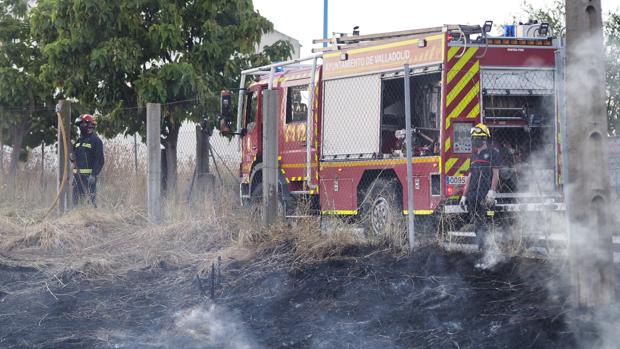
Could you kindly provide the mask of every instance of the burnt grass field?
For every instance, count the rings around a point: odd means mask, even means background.
[[[286,241],[260,251],[248,260],[230,259],[217,268],[200,273],[195,265],[172,265],[162,261],[158,265],[135,269],[113,278],[84,278],[80,272],[67,269],[61,274],[50,275],[45,265],[22,267],[9,256],[0,258],[0,348],[613,348],[597,323],[600,316],[576,311],[569,306],[563,267],[550,262],[522,259],[509,259],[488,272],[474,269],[475,255],[443,251],[434,247],[422,247],[411,256],[396,256],[390,251],[368,246],[355,246],[342,250],[340,254],[320,261],[299,262],[290,252],[290,243]],[[617,321],[618,310],[616,306],[604,310],[614,315]]]

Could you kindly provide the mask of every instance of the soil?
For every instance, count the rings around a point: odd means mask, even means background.
[[[230,261],[219,273],[198,276],[195,266],[171,266],[164,263],[111,278],[92,279],[70,270],[54,276],[46,266],[25,267],[12,263],[0,263],[0,348],[323,348],[550,348],[605,347],[604,334],[596,322],[596,315],[579,313],[569,307],[563,269],[548,261],[509,259],[490,270],[478,270],[474,267],[476,255],[449,253],[433,247],[421,248],[411,256],[399,257],[387,251],[369,247],[352,247],[340,256],[312,262],[300,262],[287,252],[287,244],[274,248],[264,249],[251,261]],[[617,319],[617,306],[612,313]]]

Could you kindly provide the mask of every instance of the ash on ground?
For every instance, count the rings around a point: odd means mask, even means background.
[[[0,266],[0,348],[292,348],[607,348],[610,339],[597,322],[597,315],[578,314],[569,305],[565,270],[549,262],[508,258],[491,270],[476,270],[476,255],[448,252],[432,247],[421,248],[410,256],[398,257],[389,252],[370,247],[353,247],[338,256],[315,262],[300,262],[281,250],[266,249],[251,260],[228,263],[213,290],[215,300],[210,297],[211,286],[209,274],[197,278],[195,266],[170,266],[163,263],[156,268],[131,271],[114,279],[84,279],[77,273],[50,276],[44,269],[4,265]],[[618,308],[610,307],[605,322],[618,321]]]

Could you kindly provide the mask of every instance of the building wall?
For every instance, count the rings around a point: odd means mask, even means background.
[[[269,46],[280,40],[286,40],[290,42],[293,46],[292,59],[300,58],[300,50],[301,46],[298,40],[295,39],[278,31],[274,30],[273,32],[267,33],[263,35],[259,44],[257,48],[257,52],[260,52],[264,46]]]

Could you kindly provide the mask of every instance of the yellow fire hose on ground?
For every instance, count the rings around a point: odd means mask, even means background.
[[[63,195],[66,184],[69,177],[69,165],[68,167],[69,159],[69,147],[68,145],[69,141],[67,133],[64,124],[64,119],[60,112],[56,112],[59,120],[59,128],[63,145],[64,155],[63,163],[64,169],[64,175],[62,179],[56,196],[53,202],[48,209],[42,219],[42,220],[46,220],[49,215],[57,205],[61,195]]]

